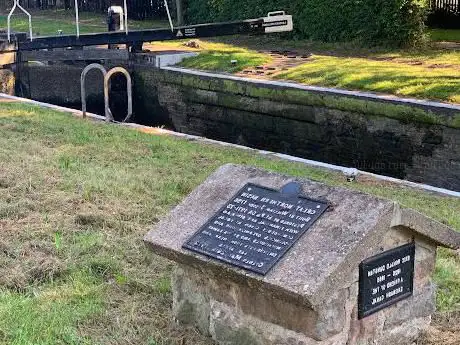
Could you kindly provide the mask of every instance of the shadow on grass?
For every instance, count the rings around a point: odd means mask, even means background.
[[[407,66],[381,61],[377,62],[361,59],[343,59],[325,56],[314,56],[311,61],[282,73],[277,74],[276,78],[294,81],[307,84],[388,93],[399,95],[455,102],[460,102],[460,71],[450,68],[434,69],[417,66]]]

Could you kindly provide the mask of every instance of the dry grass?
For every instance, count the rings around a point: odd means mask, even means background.
[[[120,127],[73,118],[67,115],[26,105],[6,103],[0,106],[0,345],[104,344],[203,345],[212,343],[194,330],[178,328],[170,322],[171,296],[169,279],[173,264],[153,255],[143,246],[142,238],[146,231],[208,176],[216,167],[229,162],[253,165],[296,176],[301,176],[335,185],[344,185],[394,200],[430,215],[460,230],[460,199],[448,198],[374,181],[365,181],[348,184],[342,175],[283,161],[263,157],[249,152],[143,133]],[[458,308],[457,299],[445,301],[445,309]],[[448,293],[458,297],[460,292],[456,290]],[[450,281],[441,281],[440,286],[446,286]],[[460,279],[454,274],[448,279]]]
[[[420,341],[419,340],[418,345],[435,345],[439,344],[448,345],[456,345],[460,344],[460,312],[449,312],[441,314],[436,315],[433,319],[433,325]]]

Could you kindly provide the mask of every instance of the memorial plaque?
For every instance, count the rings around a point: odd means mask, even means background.
[[[360,319],[376,312],[412,295],[413,291],[414,267],[415,246],[414,242],[406,245],[387,251],[365,260],[360,264],[359,271],[359,289],[358,318]]]
[[[327,202],[310,199],[299,195],[300,185],[293,183],[289,183],[279,191],[248,183],[200,229],[182,246],[188,249],[254,272],[260,274],[265,275],[276,263],[325,211],[328,206]]]

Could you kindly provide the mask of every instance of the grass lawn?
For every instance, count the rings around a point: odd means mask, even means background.
[[[170,282],[171,263],[153,255],[143,246],[142,239],[148,229],[177,204],[219,166],[225,163],[249,164],[275,171],[360,190],[397,201],[422,212],[460,231],[460,199],[440,196],[372,180],[347,183],[342,175],[289,162],[260,156],[250,152],[164,136],[156,136],[114,125],[87,121],[42,108],[14,103],[0,103],[0,267],[0,345],[32,345],[77,344],[90,345],[125,344],[186,344],[203,345],[211,343],[193,330],[175,329],[170,322],[171,293]],[[442,310],[460,310],[460,257],[451,251],[441,250],[437,264],[436,281],[439,286],[438,305]]]
[[[272,61],[270,55],[261,53],[257,51],[236,45],[222,43],[209,41],[193,40],[199,42],[199,48],[189,49],[184,45],[190,40],[178,40],[180,41],[152,42],[152,50],[159,46],[172,49],[185,49],[200,52],[198,56],[186,59],[180,65],[184,67],[212,71],[232,73],[241,71],[245,68],[266,64]],[[231,60],[236,60],[237,64],[233,65]]]
[[[230,73],[239,72],[247,68],[268,64],[273,60],[268,51],[288,49],[302,54],[309,53],[313,54],[308,60],[299,62],[297,66],[287,66],[279,65],[278,71],[264,78],[279,79],[314,85],[377,92],[457,103],[460,103],[460,50],[453,49],[429,48],[422,50],[409,50],[367,49],[351,45],[288,41],[266,36],[258,38],[239,36],[240,37],[222,38],[200,42],[200,55],[185,60],[179,65],[189,68]],[[183,41],[164,43],[171,47],[183,48]],[[230,60],[238,60],[238,65],[231,65]]]
[[[33,33],[36,35],[56,35],[58,30],[62,30],[63,34],[76,34],[75,19],[75,15],[73,10],[37,10],[31,12]],[[79,12],[80,33],[105,32],[107,31],[106,15],[86,12]],[[169,26],[166,21],[158,21],[150,20],[142,21],[128,20],[128,28],[133,29],[150,29]],[[28,32],[28,18],[23,12],[16,10],[11,20],[11,26],[13,31]],[[2,13],[0,16],[0,27],[7,28],[7,17],[8,13]]]
[[[429,33],[431,40],[435,41],[446,42],[460,42],[460,30],[450,29],[430,29]]]
[[[376,92],[421,98],[432,99],[460,103],[460,59],[458,66],[432,67],[434,63],[441,63],[434,58],[428,63],[416,58],[414,64],[408,64],[406,57],[396,57],[397,62],[390,60],[380,60],[361,58],[314,55],[309,62],[282,72],[278,73],[275,78],[308,84]]]
[[[217,72],[238,73],[245,69],[272,63],[273,59],[267,51],[274,50],[294,50],[300,54],[313,53],[312,57],[296,66],[282,67],[267,78],[280,79],[313,85],[378,92],[450,102],[460,103],[460,50],[455,48],[447,49],[434,45],[421,51],[392,50],[381,48],[368,49],[349,43],[332,44],[286,40],[275,35],[245,36],[223,37],[200,42],[199,56],[184,60],[180,65],[184,67]],[[57,10],[33,11],[33,32],[42,35],[52,35],[61,30],[66,34],[75,33],[74,18],[74,11]],[[107,31],[105,15],[81,12],[80,29],[82,33]],[[432,41],[460,41],[460,30],[449,30],[433,29],[428,32]],[[168,25],[166,21],[137,21],[129,20],[129,28],[136,29],[164,27]],[[18,31],[28,31],[27,18],[22,14],[14,17],[13,28]],[[176,49],[184,49],[183,40],[156,44]],[[0,27],[6,27],[6,13],[0,16]],[[231,60],[237,60],[237,64],[232,64]]]

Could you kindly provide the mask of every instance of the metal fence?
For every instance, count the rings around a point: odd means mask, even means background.
[[[143,19],[166,19],[167,17],[166,11],[163,0],[127,0],[128,12],[129,18],[142,20]],[[74,0],[21,0],[19,4],[28,9],[52,9],[63,8],[70,9],[74,7]],[[79,9],[82,11],[87,11],[105,13],[108,7],[114,5],[118,5],[123,6],[123,0],[79,0]],[[3,12],[12,7],[13,1],[11,0],[0,0],[0,8]],[[168,1],[170,8],[174,6],[174,1]]]
[[[460,0],[431,0],[431,9],[428,18],[427,22],[428,26],[433,27],[453,29],[460,29]]]
[[[128,14],[129,18],[142,20],[143,19],[167,19],[166,11],[163,0],[127,0]],[[109,6],[116,5],[123,6],[123,0],[81,0],[79,3],[79,7],[82,11],[105,12]]]
[[[436,11],[440,10],[448,12],[456,13],[460,13],[460,0],[432,0],[431,3],[431,7],[432,11]]]

